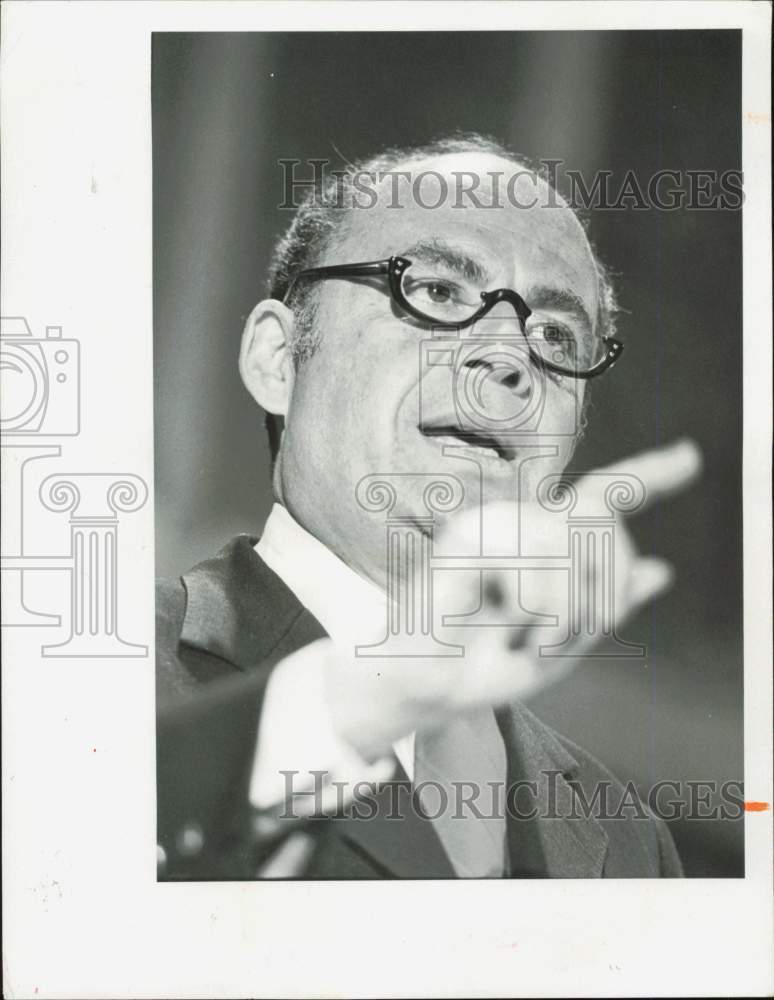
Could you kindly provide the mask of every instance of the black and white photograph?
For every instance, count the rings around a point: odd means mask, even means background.
[[[772,892],[770,6],[756,3],[162,3],[8,3],[3,14],[3,288],[2,315],[4,863],[4,993],[9,996],[767,996],[774,987]]]
[[[158,34],[153,38],[156,532],[159,569],[157,655],[160,878],[295,878],[740,877],[744,872],[741,400],[741,33],[711,31],[250,34]]]

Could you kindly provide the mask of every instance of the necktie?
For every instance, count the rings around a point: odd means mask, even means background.
[[[460,716],[440,729],[417,732],[415,746],[415,765],[414,784],[423,810],[432,822],[458,876],[473,878],[500,877],[506,872],[506,828],[504,810],[506,771],[505,747],[491,707]],[[489,782],[496,782],[494,790]]]

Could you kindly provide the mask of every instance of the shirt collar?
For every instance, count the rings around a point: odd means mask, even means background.
[[[384,639],[386,632],[386,595],[381,589],[358,574],[298,523],[284,506],[275,502],[266,523],[263,534],[255,548],[259,556],[281,578],[302,604],[321,624],[327,633],[337,642],[369,645]]]

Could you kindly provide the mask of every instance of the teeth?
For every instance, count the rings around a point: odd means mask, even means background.
[[[466,443],[466,449],[470,451],[481,455],[485,457],[499,461],[501,460],[499,455],[494,449],[472,444]]]
[[[458,447],[463,447],[467,450],[481,455],[490,459],[501,460],[499,455],[494,448],[480,445],[449,435],[439,435],[434,438],[442,445],[446,444]]]

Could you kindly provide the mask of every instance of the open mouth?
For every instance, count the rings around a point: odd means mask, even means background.
[[[488,432],[474,429],[464,429],[452,424],[444,424],[431,427],[418,427],[423,436],[434,438],[440,444],[446,444],[458,447],[463,446],[469,451],[490,459],[509,462],[515,458],[516,450],[513,446],[505,443]]]

